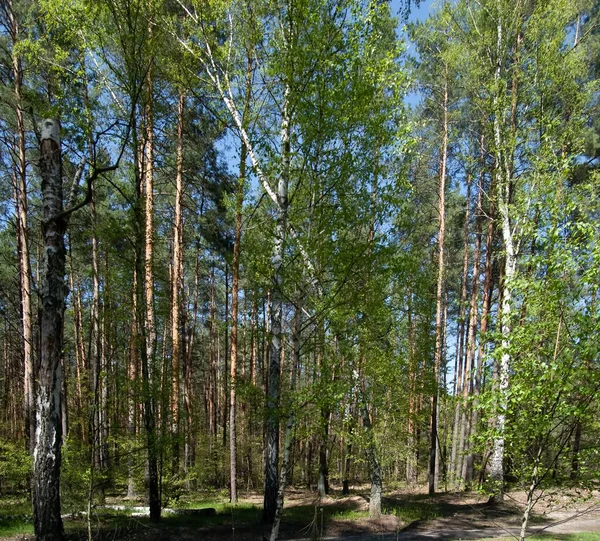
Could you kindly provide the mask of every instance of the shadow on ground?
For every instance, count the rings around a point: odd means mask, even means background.
[[[483,497],[460,493],[446,493],[432,497],[426,494],[398,494],[384,499],[384,506],[387,513],[394,514],[400,517],[408,526],[403,530],[410,531],[441,530],[457,530],[512,527],[520,524],[521,516],[521,511],[517,506],[506,503],[499,503],[491,504]],[[532,515],[531,522],[534,523],[540,519]]]

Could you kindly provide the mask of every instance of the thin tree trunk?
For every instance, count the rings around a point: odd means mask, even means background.
[[[19,274],[19,279],[21,299],[21,318],[23,339],[24,382],[23,397],[23,408],[25,427],[25,440],[28,451],[32,453],[35,440],[35,378],[33,356],[33,334],[31,288],[31,271],[29,251],[29,233],[27,217],[27,188],[25,127],[22,103],[23,70],[21,60],[15,50],[19,40],[19,25],[14,13],[12,0],[7,0],[7,11],[10,35],[12,46],[12,66],[14,82],[16,129],[17,133],[17,162],[15,168],[15,205]]]
[[[369,504],[369,517],[373,519],[381,517],[382,489],[382,479],[381,468],[377,452],[375,437],[373,430],[371,419],[367,405],[363,402],[362,406],[363,422],[367,435],[367,450],[369,465],[369,470],[371,482],[371,486]],[[363,392],[363,401],[366,399],[364,390]]]
[[[183,93],[179,93],[178,105],[177,140],[174,217],[173,228],[173,263],[171,289],[171,355],[172,359],[171,374],[171,419],[170,434],[172,441],[172,448],[173,458],[172,468],[173,474],[177,472],[179,464],[180,384],[180,362],[181,358],[180,335],[180,317],[181,295],[183,283],[183,224],[182,211],[183,189],[183,157],[184,117],[185,99]]]
[[[342,493],[344,495],[349,495],[350,493],[349,489],[353,455],[353,446],[352,437],[353,439],[356,423],[355,415],[356,407],[356,402],[353,409],[352,405],[347,405],[345,415],[346,421],[349,425],[348,430],[348,435],[345,455],[344,460],[343,484]]]
[[[320,426],[319,443],[319,466],[317,484],[318,493],[320,498],[325,498],[329,492],[328,452],[329,436],[329,427],[331,412],[329,405],[323,405],[320,409]],[[330,380],[329,367],[325,364],[323,351],[325,338],[324,321],[321,321],[318,325],[318,330],[315,337],[317,342],[316,346],[317,366],[319,373],[319,381],[326,381]]]
[[[195,459],[195,441],[193,435],[193,418],[192,414],[193,392],[192,375],[193,377],[192,357],[194,349],[197,319],[198,319],[199,268],[199,242],[196,245],[194,277],[193,306],[192,322],[189,333],[189,337],[184,354],[185,361],[183,387],[183,399],[186,415],[186,427],[184,445],[184,463],[186,472],[194,465]],[[186,474],[186,480],[190,478]]]
[[[271,341],[269,365],[269,380],[267,400],[267,435],[264,503],[263,518],[265,522],[274,522],[277,504],[278,488],[279,434],[280,369],[281,365],[283,304],[282,299],[284,245],[286,236],[288,208],[288,188],[291,156],[290,147],[291,124],[289,106],[290,89],[286,83],[282,111],[281,137],[282,143],[282,162],[277,192],[276,225],[273,252],[271,261],[273,272],[273,286],[271,294]]]
[[[236,205],[235,232],[232,266],[231,332],[230,384],[230,503],[237,503],[237,472],[236,399],[237,371],[238,325],[239,283],[240,252],[241,246],[243,209],[243,204],[246,175],[247,145],[242,141],[240,152],[239,174],[237,190]],[[250,107],[253,64],[252,55],[248,53],[247,60],[245,105],[242,118],[242,126],[246,126]],[[244,352],[246,352],[244,340]]]
[[[579,457],[581,444],[582,428],[582,424],[581,419],[577,419],[574,434],[573,444],[571,450],[571,469],[570,478],[573,480],[577,479],[579,472],[579,464],[580,460]]]
[[[291,453],[294,443],[294,433],[296,422],[295,405],[291,403],[284,438],[284,450],[279,483],[275,515],[270,536],[270,541],[276,541],[278,538],[280,523],[283,512],[285,487],[287,483],[287,475],[291,465]],[[294,394],[296,387],[296,380],[300,365],[302,316],[300,301],[296,308],[292,331],[293,351],[293,355],[290,388],[290,395],[294,401]]]
[[[406,466],[406,481],[409,486],[414,486],[417,482],[417,457],[416,434],[416,419],[418,402],[417,393],[417,375],[418,363],[416,357],[416,323],[413,311],[413,293],[411,288],[408,294],[408,308],[407,312],[408,324],[408,354],[409,358],[408,365],[409,372],[408,376],[409,392],[408,433],[408,440]]]
[[[92,419],[92,436],[95,440],[95,454],[94,458],[96,467],[100,469],[105,468],[103,451],[102,430],[101,431],[103,413],[101,410],[100,399],[102,383],[102,358],[100,328],[100,294],[98,240],[95,232],[96,214],[94,197],[92,196],[90,207],[92,218],[92,288],[91,321],[91,328],[90,345],[91,349],[89,357],[92,370],[92,382],[94,401]]]
[[[148,450],[148,488],[150,511],[150,520],[155,521],[160,520],[161,508],[159,493],[158,446],[156,430],[155,407],[153,394],[156,346],[157,339],[156,334],[154,303],[153,249],[154,245],[154,191],[153,174],[154,136],[152,103],[153,99],[152,69],[147,76],[147,102],[144,109],[145,125],[145,136],[143,158],[143,178],[145,195],[143,257],[139,257],[144,267],[138,272],[143,278],[143,298],[145,302],[144,321],[144,343],[142,349],[142,374],[144,389],[144,416]]]
[[[504,272],[502,287],[501,314],[500,318],[501,330],[501,354],[498,367],[498,394],[496,420],[496,437],[494,438],[492,455],[490,461],[490,477],[495,485],[492,500],[502,501],[504,493],[504,450],[505,442],[504,435],[508,400],[507,395],[509,383],[509,373],[511,360],[510,349],[512,330],[512,280],[516,271],[516,249],[510,213],[510,203],[512,187],[512,166],[507,151],[503,150],[502,128],[501,121],[503,117],[500,102],[500,96],[496,95],[494,99],[494,141],[496,149],[495,156],[495,171],[497,186],[498,206],[504,250]],[[501,55],[503,44],[503,31],[502,20],[499,18],[497,25],[497,64],[495,74],[495,83],[499,89],[502,66]]]
[[[228,416],[229,394],[227,391],[229,375],[228,367],[230,350],[229,345],[229,272],[227,260],[225,262],[225,301],[224,324],[225,322],[224,337],[223,370],[219,372],[223,373],[222,382],[222,402],[223,406],[222,427],[222,443],[224,450],[227,444],[228,435],[227,426]]]
[[[456,403],[455,408],[452,445],[450,469],[455,485],[458,486],[460,482],[460,467],[456,464],[461,458],[457,455],[458,451],[459,430],[461,413],[461,404],[459,395],[461,394],[461,383],[464,355],[464,334],[466,310],[468,267],[470,211],[471,189],[471,173],[467,173],[467,186],[464,231],[463,266],[461,285],[461,295],[459,319],[457,327],[456,356],[454,367],[454,395]]]
[[[476,360],[475,352],[477,332],[478,316],[477,306],[479,295],[479,282],[483,221],[484,217],[483,206],[483,190],[484,186],[483,171],[485,155],[485,140],[482,134],[480,148],[480,164],[482,168],[479,179],[477,201],[476,234],[473,268],[473,282],[471,290],[469,333],[467,343],[467,363],[473,367],[473,383],[470,391],[474,398],[467,434],[467,442],[477,430],[478,420],[478,396],[480,392],[482,372],[481,357],[477,357],[477,366],[475,366]],[[471,450],[464,460],[462,474],[467,487],[472,481],[474,473],[474,456]],[[483,333],[483,319],[481,323]]]
[[[127,428],[131,449],[135,445],[136,431],[136,404],[135,395],[138,371],[138,361],[139,335],[137,311],[137,291],[138,287],[137,272],[137,261],[133,271],[131,325],[129,347],[128,372],[128,394],[127,398],[128,412],[128,423]],[[128,475],[127,498],[132,499],[136,497],[135,481],[134,476],[134,457],[131,450],[128,457]]]
[[[429,460],[429,494],[434,494],[436,490],[436,460],[438,441],[438,401],[440,368],[442,360],[443,330],[442,322],[443,312],[444,266],[445,220],[445,190],[449,124],[448,113],[448,67],[446,66],[443,101],[443,132],[441,150],[439,181],[438,208],[439,218],[438,243],[438,268],[436,298],[435,352],[434,357],[434,388],[432,394],[431,429]]]
[[[238,306],[239,300],[238,296],[239,286],[239,263],[242,226],[242,216],[247,154],[245,144],[242,143],[240,156],[239,173],[237,192],[234,247],[233,248],[232,275],[231,327],[230,389],[230,476],[230,503],[237,503],[237,461],[236,456],[237,452],[236,429],[236,395],[237,373]]]
[[[80,296],[79,289],[74,278],[75,271],[72,258],[70,256],[70,262],[69,285],[72,295],[74,334],[75,365],[76,375],[76,389],[78,416],[81,433],[81,441],[86,442],[87,433],[86,431],[87,421],[86,408],[84,405],[84,391],[85,385],[84,381],[85,365],[85,357],[82,333],[82,317]]]

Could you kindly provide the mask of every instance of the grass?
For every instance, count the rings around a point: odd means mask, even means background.
[[[184,537],[191,531],[210,529],[224,539],[227,532],[232,528],[243,528],[248,532],[261,532],[262,506],[244,502],[233,506],[227,502],[227,495],[209,493],[203,496],[196,495],[171,503],[170,507],[180,509],[192,509],[215,508],[215,515],[211,516],[163,514],[163,519],[157,524],[150,522],[148,517],[132,517],[133,508],[144,504],[138,502],[122,501],[117,498],[108,500],[125,507],[119,510],[97,506],[92,513],[92,527],[96,540],[112,540],[137,538],[141,539],[167,541]],[[328,505],[298,505],[286,507],[283,524],[288,532],[302,532],[323,531],[334,521],[358,521],[368,516],[368,512],[362,509],[361,502],[355,499],[335,501]],[[453,515],[459,512],[459,505],[446,502],[441,499],[431,499],[424,495],[413,494],[384,499],[384,513],[398,516],[404,524],[419,520],[424,520]],[[0,537],[10,537],[33,534],[33,528],[30,502],[23,496],[0,497]],[[600,541],[600,533],[584,533],[580,534],[542,534],[527,538],[533,541]],[[77,515],[64,521],[67,537],[72,540],[86,539],[87,533],[87,516]]]
[[[420,520],[428,520],[455,514],[457,510],[456,506],[440,500],[431,500],[427,495],[411,495],[410,497],[384,498],[383,512],[397,516],[402,522],[409,523]]]
[[[345,509],[333,513],[331,516],[332,519],[339,520],[356,520],[370,516],[368,511],[362,511],[349,509]]]
[[[384,508],[384,512],[387,514],[391,514],[396,515],[399,519],[405,523],[410,523],[419,520],[427,520],[436,518],[450,514],[444,512],[443,505],[427,504],[420,502],[408,502],[388,504]]]
[[[25,497],[12,496],[2,497],[0,504],[0,537],[6,537],[18,535],[33,534],[33,526],[31,505]]]

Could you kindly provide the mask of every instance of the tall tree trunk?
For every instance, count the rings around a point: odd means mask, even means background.
[[[61,420],[61,400],[62,378],[61,364],[65,302],[67,292],[64,281],[65,269],[65,254],[64,235],[66,223],[60,216],[63,211],[62,171],[59,121],[54,119],[45,119],[42,124],[40,151],[40,169],[42,180],[42,194],[43,216],[42,229],[44,245],[44,266],[40,291],[40,354],[37,405],[36,435],[34,452],[33,493],[34,526],[36,539],[42,541],[61,541],[65,538],[60,510],[60,480],[62,429]]]
[[[230,398],[227,391],[228,387],[228,380],[230,375],[228,369],[230,349],[229,344],[229,271],[227,260],[225,260],[225,288],[224,337],[223,369],[219,370],[222,375],[222,401],[223,406],[222,425],[222,440],[223,450],[227,445],[228,434],[227,427],[229,403]]]
[[[242,142],[240,155],[239,176],[237,190],[234,246],[233,250],[232,273],[231,329],[231,339],[230,378],[230,421],[229,425],[230,435],[230,503],[237,503],[237,473],[236,406],[237,364],[238,317],[239,289],[239,263],[242,226],[243,199],[245,182],[247,153],[245,144]]]
[[[406,481],[409,486],[413,486],[417,484],[418,478],[418,467],[416,437],[417,429],[417,422],[416,422],[418,403],[417,375],[418,367],[418,361],[416,355],[416,319],[413,312],[413,292],[411,287],[408,293],[407,317],[408,329],[408,368],[409,372],[408,377],[409,394],[408,405],[409,409],[408,414],[408,440],[406,466]]]
[[[230,499],[231,503],[237,503],[237,442],[236,395],[237,373],[238,323],[239,288],[239,275],[243,210],[243,204],[246,175],[247,148],[245,143],[242,139],[240,153],[239,174],[236,201],[235,236],[234,241],[232,267],[231,331],[230,386]],[[242,125],[246,127],[250,108],[253,67],[253,59],[250,52],[248,52],[247,61],[245,97],[245,104],[242,117]],[[245,339],[244,341],[244,353],[245,351]],[[253,367],[250,371],[253,375]]]
[[[323,404],[320,408],[320,422],[319,447],[319,466],[317,484],[318,493],[320,498],[325,498],[329,493],[328,449],[329,443],[329,426],[331,414],[331,410],[328,404]],[[324,344],[325,336],[324,321],[322,320],[317,325],[318,330],[315,337],[317,342],[316,346],[317,366],[319,373],[319,382],[328,382],[330,379],[330,371],[327,362],[324,358]]]
[[[93,404],[92,423],[92,436],[95,441],[94,447],[95,451],[94,461],[97,468],[101,469],[105,467],[103,432],[104,413],[102,409],[101,398],[103,384],[102,347],[102,337],[100,331],[100,290],[99,267],[98,239],[95,231],[96,219],[96,211],[95,198],[93,195],[90,206],[92,221],[92,289],[91,320],[90,353],[89,358],[92,371]]]
[[[150,520],[155,521],[160,520],[161,508],[159,493],[158,446],[156,430],[154,390],[156,344],[157,340],[156,332],[154,302],[154,277],[153,273],[154,221],[153,159],[154,155],[153,98],[153,70],[149,70],[147,77],[147,100],[144,110],[144,122],[143,179],[145,196],[144,205],[144,234],[143,253],[140,258],[143,266],[138,273],[144,278],[140,281],[143,286],[143,299],[145,306],[143,318],[144,324],[144,343],[142,349],[142,374],[144,389],[144,416],[148,450],[148,489],[150,512]]]
[[[342,495],[349,495],[350,493],[349,489],[353,455],[353,439],[357,421],[355,417],[356,407],[356,398],[353,405],[347,403],[345,410],[345,423],[348,424],[348,436],[343,468],[343,476]]]
[[[138,264],[136,260],[133,271],[131,324],[129,345],[127,401],[128,413],[128,419],[127,430],[130,441],[130,446],[133,448],[135,444],[137,420],[135,399],[138,373],[138,360],[139,338],[137,296],[138,285],[137,270]],[[128,475],[127,498],[132,499],[136,497],[135,481],[134,474],[134,460],[133,453],[130,452],[128,458]]]
[[[80,429],[81,442],[86,442],[86,433],[87,417],[84,412],[85,410],[83,394],[85,385],[83,379],[85,371],[85,358],[83,341],[81,329],[82,329],[82,318],[79,288],[76,289],[74,277],[75,271],[71,256],[70,261],[69,286],[72,293],[74,336],[75,361],[76,377],[76,384],[77,406]]]
[[[276,541],[278,538],[280,523],[283,512],[285,487],[286,487],[288,471],[291,466],[291,453],[294,443],[294,433],[296,422],[295,404],[291,403],[287,421],[284,439],[284,451],[280,475],[280,480],[278,490],[276,510],[270,536],[270,541]],[[300,367],[301,335],[302,319],[301,300],[296,307],[292,331],[293,353],[290,388],[290,395],[293,402],[297,377]]]
[[[282,149],[282,162],[278,185],[277,197],[275,237],[271,262],[273,271],[273,286],[271,294],[271,337],[267,403],[266,450],[265,485],[263,519],[267,522],[274,522],[277,503],[278,487],[279,431],[280,373],[281,368],[283,301],[282,295],[284,246],[286,234],[288,213],[288,189],[291,157],[290,146],[291,125],[290,116],[290,88],[286,83],[282,111],[281,137]]]
[[[192,380],[193,372],[192,361],[195,341],[196,327],[198,316],[199,271],[199,243],[197,241],[195,255],[193,301],[193,307],[192,320],[189,331],[189,335],[184,354],[185,365],[184,369],[183,390],[183,401],[185,409],[185,419],[186,425],[184,445],[184,464],[186,473],[194,464],[195,460],[195,442],[194,437],[192,409],[193,397],[193,385]],[[190,477],[186,475],[186,480]]]
[[[430,430],[429,473],[428,486],[429,494],[434,494],[437,489],[436,482],[438,472],[435,468],[438,445],[438,403],[440,368],[442,360],[443,332],[442,320],[443,316],[444,264],[445,224],[445,191],[449,124],[448,111],[448,68],[446,65],[442,109],[443,107],[443,131],[441,148],[438,201],[439,224],[438,237],[438,268],[436,298],[435,352],[434,357],[434,388],[432,394],[431,425]]]
[[[483,207],[483,198],[484,182],[483,173],[485,154],[485,140],[482,134],[480,148],[480,165],[482,169],[479,179],[477,201],[476,234],[473,268],[473,280],[470,305],[471,316],[467,344],[467,363],[473,367],[473,383],[470,391],[474,398],[468,430],[468,438],[477,431],[478,421],[478,396],[480,391],[483,366],[481,357],[477,357],[477,367],[476,362],[475,349],[476,345],[478,316],[477,305],[479,294],[479,279],[481,263],[481,252],[484,214]],[[467,487],[472,481],[474,473],[474,456],[471,450],[464,460],[462,473]],[[480,326],[483,333],[483,319]],[[485,303],[485,291],[484,293],[484,305]],[[480,340],[481,345],[481,332]]]
[[[453,437],[450,468],[455,485],[458,486],[460,482],[460,467],[457,467],[457,463],[460,459],[458,447],[460,419],[461,417],[461,402],[460,402],[462,375],[464,355],[464,334],[466,311],[467,287],[468,269],[470,210],[471,192],[471,173],[467,173],[467,185],[464,230],[463,267],[461,285],[461,296],[459,318],[457,327],[456,356],[454,367],[454,385],[455,409],[453,431]]]
[[[178,103],[177,142],[174,216],[173,231],[173,263],[171,289],[171,355],[172,359],[171,374],[171,419],[170,434],[172,441],[173,463],[173,473],[177,472],[179,461],[180,385],[180,362],[181,358],[180,337],[180,315],[181,295],[183,283],[183,229],[182,208],[183,190],[183,157],[184,117],[185,99],[183,93],[180,93]]]
[[[19,40],[19,25],[14,13],[12,0],[7,0],[7,10],[9,29],[12,46],[12,66],[14,82],[16,129],[17,133],[17,162],[15,168],[15,202],[19,279],[21,299],[21,318],[23,339],[24,382],[23,397],[23,410],[24,414],[26,447],[31,454],[35,441],[35,380],[33,356],[33,336],[31,286],[31,271],[29,251],[29,234],[27,216],[27,188],[25,127],[22,103],[23,70],[21,60],[15,49]]]
[[[363,422],[367,435],[367,449],[368,461],[371,484],[369,504],[369,518],[379,518],[381,515],[382,491],[382,475],[371,418],[368,407],[366,403],[366,391],[363,390],[362,403],[362,410]]]
[[[492,499],[498,501],[503,500],[504,488],[504,457],[506,412],[508,401],[509,372],[511,359],[510,348],[512,329],[512,280],[516,271],[516,248],[510,212],[510,205],[512,186],[512,166],[508,151],[504,148],[505,142],[502,132],[502,121],[505,117],[501,104],[500,87],[500,79],[502,75],[503,27],[501,17],[497,23],[497,63],[494,77],[497,90],[494,99],[494,124],[495,162],[494,167],[501,231],[504,250],[504,259],[500,321],[501,331],[501,354],[498,367],[498,394],[496,420],[496,435],[493,442],[493,449],[490,461],[490,477],[495,484]]]

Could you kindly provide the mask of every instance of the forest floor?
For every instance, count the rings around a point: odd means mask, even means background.
[[[388,539],[408,540],[441,539],[470,539],[493,538],[516,534],[519,528],[525,497],[521,492],[510,492],[502,504],[488,505],[487,498],[476,493],[444,493],[431,498],[423,491],[398,490],[387,493],[383,501],[385,514],[378,520],[368,519],[368,487],[359,487],[348,497],[333,489],[331,496],[319,501],[311,491],[292,489],[286,492],[286,504],[280,532],[280,540],[334,538],[361,541]],[[140,503],[107,497],[106,505],[94,508],[91,523],[94,540],[171,541],[192,541],[200,538],[204,541],[259,541],[269,535],[269,527],[261,523],[262,496],[255,494],[244,495],[236,507],[227,505],[225,495],[212,495],[207,497],[181,500],[170,509],[164,509],[163,520],[158,524],[149,523],[147,511]],[[580,532],[600,532],[600,493],[583,497],[583,493],[560,491],[546,495],[537,502],[530,523],[530,532],[551,533],[550,539],[569,541],[577,539],[600,540],[600,534],[592,537],[568,536]],[[31,517],[27,515],[28,503],[22,498],[0,498],[0,540],[24,541],[32,539]],[[87,539],[87,518],[84,513],[64,515],[65,529],[70,540]],[[210,515],[197,510],[213,508]]]

